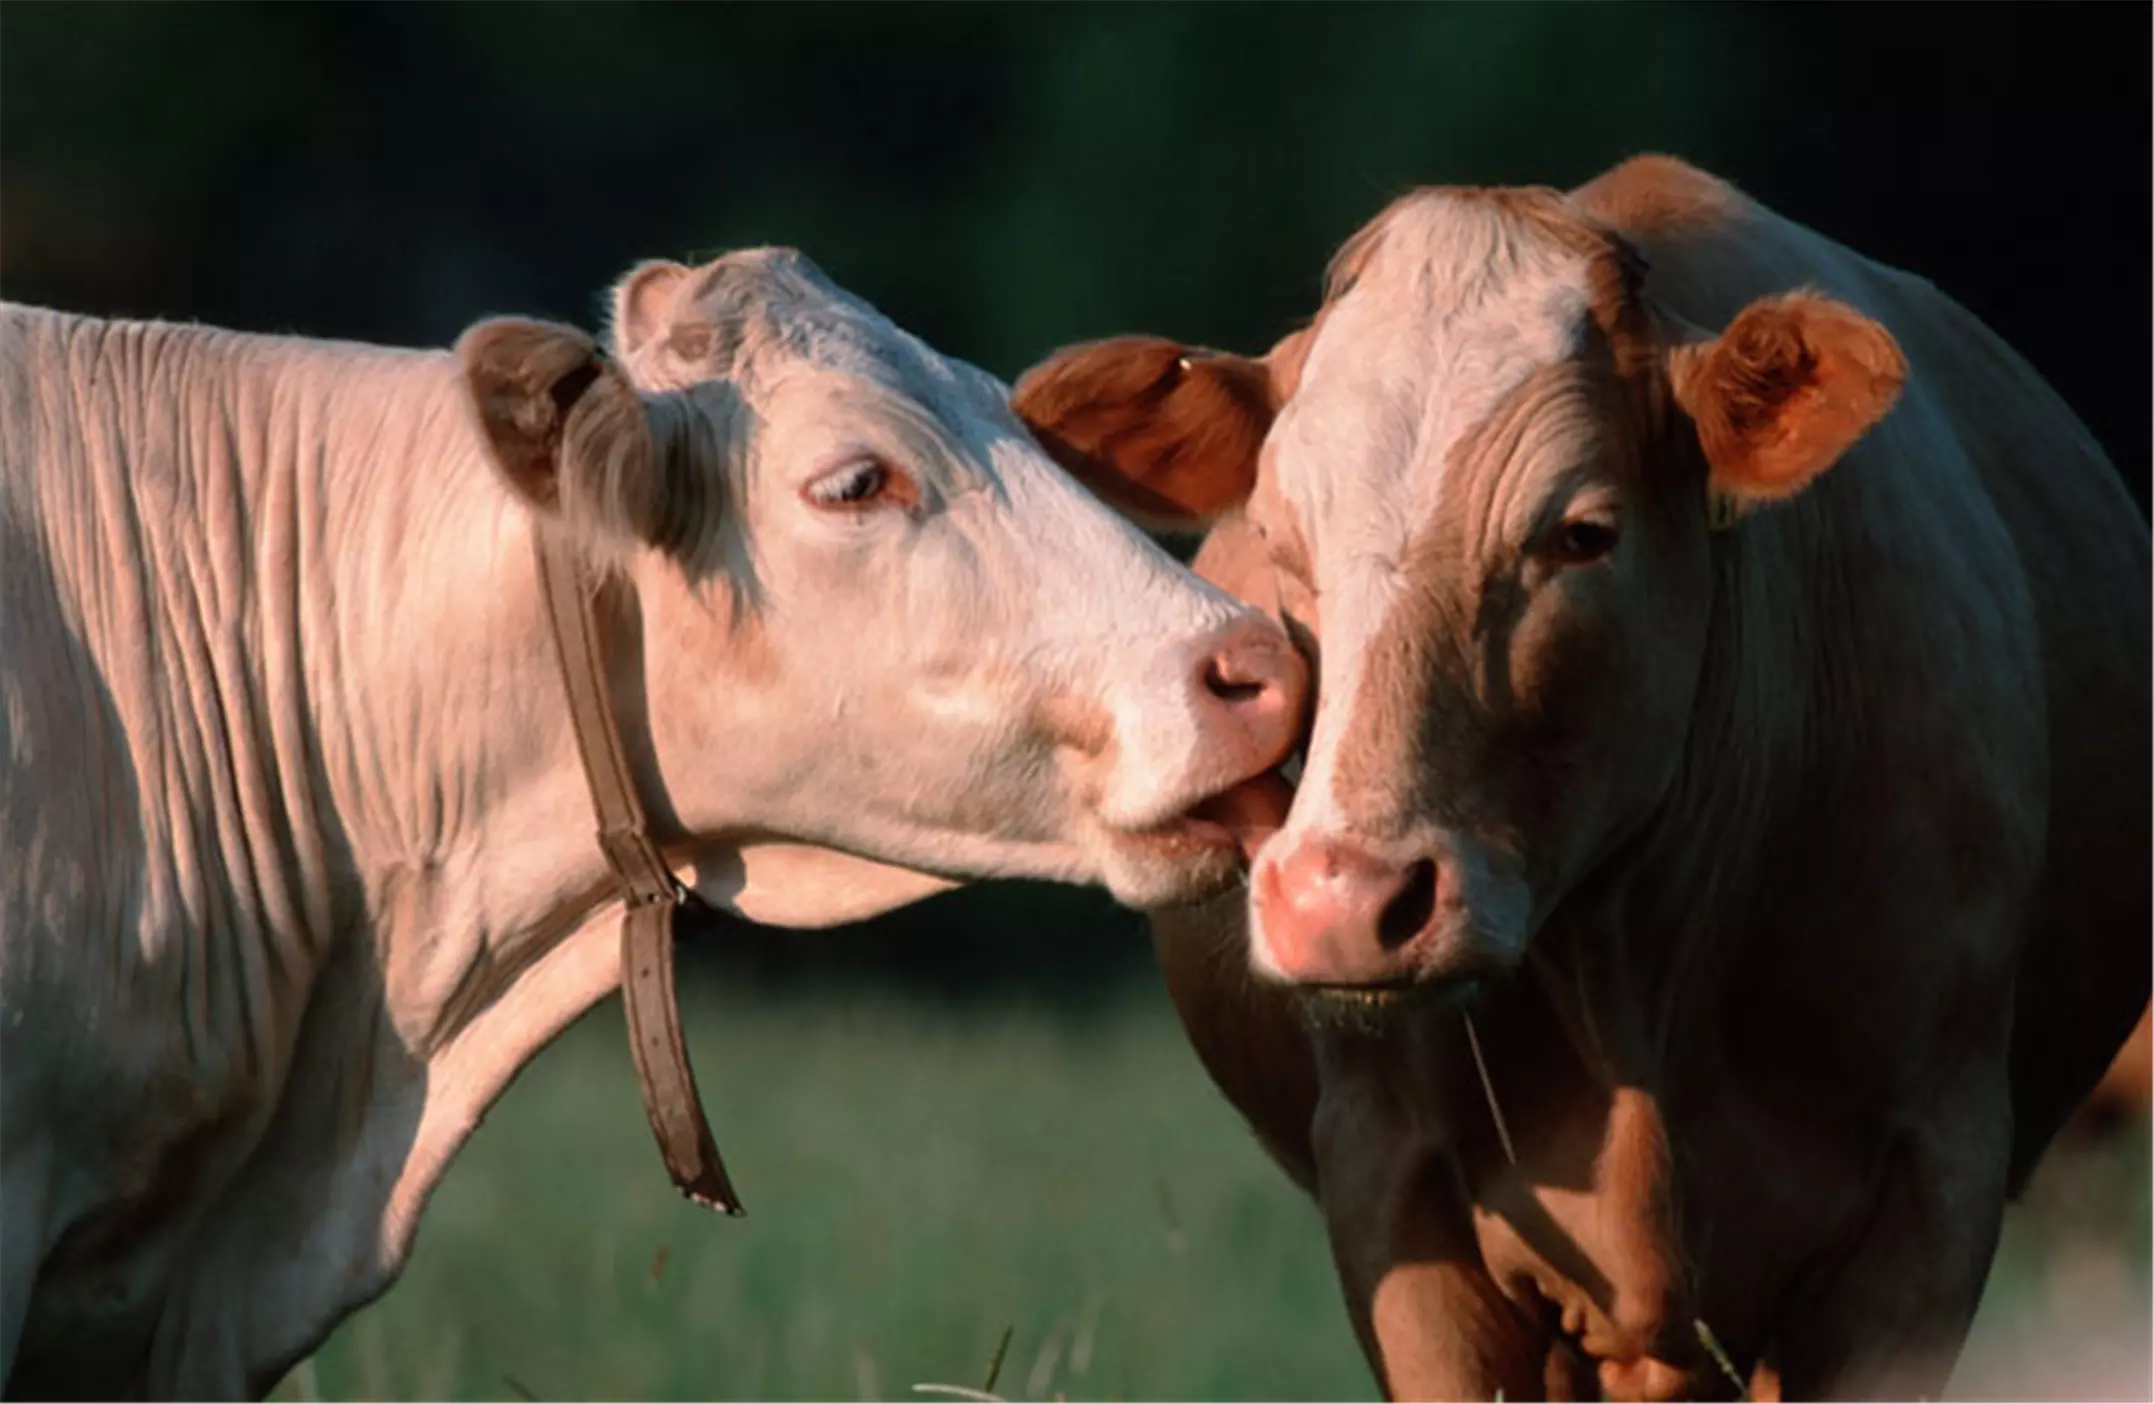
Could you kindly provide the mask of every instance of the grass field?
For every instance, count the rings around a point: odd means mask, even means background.
[[[959,1002],[877,988],[744,984],[690,990],[687,1015],[707,1099],[751,1216],[730,1222],[683,1204],[666,1183],[638,1101],[617,1005],[610,1001],[541,1056],[498,1106],[439,1192],[404,1280],[280,1386],[281,1398],[910,1398],[921,1381],[980,1387],[1000,1336],[1011,1334],[996,1390],[1010,1398],[1367,1399],[1376,1396],[1348,1331],[1315,1212],[1266,1161],[1198,1069],[1155,982],[1138,978],[1076,1011],[1032,1000]],[[2148,1155],[2143,1126],[2124,1143],[2055,1167],[2013,1221],[1954,1392],[1961,1397],[2149,1397]]]

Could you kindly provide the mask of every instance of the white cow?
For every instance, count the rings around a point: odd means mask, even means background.
[[[1193,577],[1061,474],[1014,421],[994,378],[932,352],[788,251],[747,251],[698,268],[645,264],[616,288],[613,356],[570,327],[504,319],[474,326],[452,355],[0,308],[0,1271],[0,1373],[12,1393],[257,1395],[400,1272],[427,1197],[487,1106],[540,1046],[617,985],[617,914],[535,581],[533,532],[564,533],[611,582],[602,598],[618,725],[666,855],[701,896],[760,920],[816,926],[880,912],[964,877],[1010,875],[1104,883],[1127,902],[1153,904],[1219,885],[1237,861],[1232,826],[1189,811],[1272,765],[1290,744],[1303,682],[1293,651],[1268,622]]]

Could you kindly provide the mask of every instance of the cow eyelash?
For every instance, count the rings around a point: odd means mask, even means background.
[[[902,495],[905,481],[899,472],[877,458],[859,459],[812,481],[802,488],[802,495],[810,505],[828,511],[858,512],[876,505],[884,500]]]
[[[1547,554],[1560,563],[1567,565],[1585,565],[1604,559],[1613,552],[1620,539],[1619,529],[1614,523],[1593,518],[1571,518],[1559,524],[1549,540]]]

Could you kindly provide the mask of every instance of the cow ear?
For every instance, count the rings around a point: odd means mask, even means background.
[[[1023,375],[1012,393],[1012,407],[1050,455],[1103,500],[1141,524],[1166,531],[1199,528],[1246,499],[1256,482],[1259,451],[1281,401],[1268,363],[1189,348],[1161,338],[1125,337],[1066,348]]]
[[[678,552],[705,528],[715,475],[698,470],[702,442],[696,412],[682,395],[640,396],[584,332],[560,324],[500,317],[476,324],[460,338],[454,351],[490,458],[510,488],[530,506],[595,544],[619,547],[632,541]]]
[[[613,289],[611,327],[613,348],[623,358],[632,356],[671,326],[671,305],[690,268],[670,260],[651,260],[638,264]]]
[[[1675,399],[1694,424],[1708,466],[1711,491],[1738,508],[1793,496],[1830,467],[1893,407],[1906,378],[1906,362],[1895,340],[1882,326],[1842,303],[1812,294],[1798,293],[1752,302],[1716,338],[1693,341],[1670,352],[1670,376]]]

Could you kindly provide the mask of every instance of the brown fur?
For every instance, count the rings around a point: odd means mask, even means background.
[[[1257,453],[1278,405],[1265,366],[1236,356],[1207,355],[1158,338],[1125,338],[1072,349],[1024,376],[1013,391],[1012,405],[1052,456],[1102,498],[1148,524],[1169,528],[1209,521],[1246,497],[1254,481]]]
[[[2143,1014],[2102,1079],[2079,1110],[2072,1125],[2073,1134],[2081,1138],[2097,1137],[2123,1124],[2143,1124],[2147,1120],[2154,1097],[2154,1023],[2150,1023],[2154,1010]]]
[[[1677,351],[1672,372],[1677,401],[1694,421],[1715,489],[1741,500],[1773,500],[1793,495],[1834,463],[1893,406],[1907,377],[1906,361],[1888,331],[1846,306],[1819,296],[1793,295],[1762,300],[1745,309],[1716,340]]]
[[[1611,400],[1644,470],[1699,496],[1706,478],[1761,507],[1708,543],[1697,500],[1666,519],[1701,551],[1713,594],[1705,665],[1658,811],[1564,892],[1513,977],[1490,987],[1476,1015],[1489,1091],[1453,1017],[1433,1006],[1374,1027],[1334,1021],[1251,979],[1229,933],[1177,914],[1153,925],[1172,996],[1207,1070],[1324,1212],[1357,1334],[1393,1397],[1727,1397],[1735,1388],[1699,1343],[1703,1321],[1759,1396],[1936,1392],[1974,1310],[2003,1205],[2147,1005],[2148,535],[2092,441],[2029,367],[1936,290],[1810,234],[1679,161],[1629,161],[1566,198],[1537,190],[1489,193],[1521,233],[1590,253],[1602,364],[1648,394]],[[1466,753],[1477,778],[1518,739],[1473,733],[1489,704],[1456,692],[1455,618],[1484,619],[1472,601],[1449,600],[1413,638],[1394,637],[1393,740],[1367,757],[1368,781],[1453,819],[1472,796],[1424,756]],[[1245,592],[1250,524],[1229,516],[1198,566]],[[1332,262],[1331,298],[1368,274],[1391,212],[1365,225]],[[1489,454],[1530,388],[1459,451]],[[1912,363],[1922,413],[1885,418]],[[1557,786],[1546,812],[1575,820],[1586,785]],[[1418,596],[1457,585],[1435,547]],[[1250,513],[1279,510],[1260,478]],[[1662,752],[1641,736],[1623,763]],[[1074,382],[1059,412],[1086,411]],[[1580,689],[1540,686],[1545,706]]]
[[[1601,219],[1640,238],[1655,238],[1671,234],[1711,231],[1740,217],[1742,198],[1723,181],[1673,157],[1657,154],[1634,156],[1600,176],[1577,193],[1578,203],[1595,211]]]
[[[714,524],[709,507],[718,495],[711,479],[715,453],[699,416],[678,396],[641,397],[589,336],[573,327],[516,318],[499,318],[479,323],[461,337],[456,348],[482,433],[505,480],[527,502],[597,541],[629,539],[684,555],[701,544]]]
[[[561,504],[561,452],[566,417],[574,411],[576,400],[601,378],[601,366],[593,339],[572,328],[514,318],[502,318],[476,324],[460,338],[457,349],[486,440],[494,450],[495,461],[512,488],[533,505],[550,511]]]
[[[1206,525],[1249,496],[1257,481],[1262,443],[1278,410],[1292,396],[1329,308],[1350,290],[1385,238],[1399,211],[1430,192],[1416,191],[1394,202],[1349,238],[1326,267],[1324,300],[1310,326],[1283,337],[1261,361],[1191,348],[1163,338],[1130,335],[1064,348],[1023,375],[1013,391],[1011,406],[1051,455],[1096,494],[1149,528],[1171,531]],[[1657,352],[1638,292],[1647,269],[1639,250],[1615,232],[1567,213],[1560,193],[1542,187],[1521,190],[1444,188],[1443,195],[1495,203],[1530,223],[1536,232],[1589,259],[1591,311],[1625,375],[1644,373]]]

